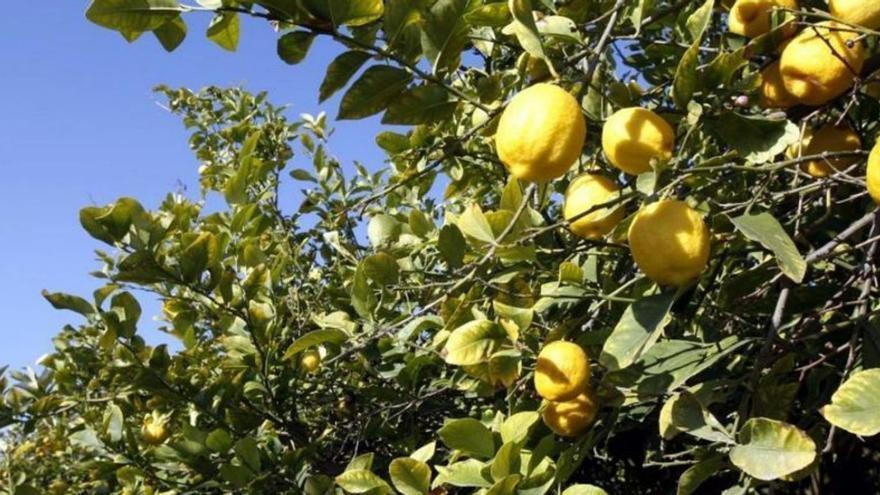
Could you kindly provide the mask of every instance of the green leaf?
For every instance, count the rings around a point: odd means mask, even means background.
[[[124,419],[123,413],[119,406],[115,404],[109,404],[106,409],[103,418],[103,422],[104,430],[111,443],[115,443],[121,440],[123,435]]]
[[[315,38],[315,34],[304,31],[294,31],[285,34],[279,38],[277,45],[277,55],[286,63],[292,65],[298,64],[304,60]]]
[[[476,0],[437,0],[424,15],[424,20],[421,41],[424,54],[431,66],[433,73],[450,72],[458,67],[462,51],[468,40],[469,27],[466,20],[466,14],[470,9],[472,4],[477,4]]]
[[[431,471],[428,465],[424,462],[411,458],[397,458],[390,463],[389,468],[389,473],[392,483],[397,490],[404,495],[422,495],[427,493],[430,489]]]
[[[413,125],[428,124],[448,119],[454,112],[457,102],[449,97],[446,89],[438,85],[429,83],[424,85],[415,87],[407,90],[391,103],[383,117],[382,124]]]
[[[375,457],[374,453],[368,453],[362,454],[352,459],[348,464],[345,469],[345,471],[360,470],[371,470],[372,468]]]
[[[218,261],[219,253],[219,246],[216,238],[211,232],[200,232],[191,243],[184,248],[179,257],[179,265],[180,273],[183,279],[188,282],[197,281],[204,271]]]
[[[405,135],[389,131],[383,131],[377,135],[375,140],[377,145],[389,154],[398,154],[411,148],[409,137]]]
[[[683,55],[679,61],[675,71],[672,90],[672,96],[675,103],[680,109],[686,109],[698,87],[699,81],[697,71],[700,42],[695,42]]]
[[[147,284],[165,281],[169,279],[168,273],[156,262],[151,253],[139,251],[128,256],[122,260],[118,266],[118,273],[114,279],[118,281]]]
[[[713,456],[699,462],[690,467],[683,473],[679,479],[677,491],[677,495],[690,495],[695,492],[703,483],[723,469],[725,464],[722,456]]]
[[[419,210],[417,209],[412,209],[408,217],[408,224],[413,234],[423,238],[435,230],[435,226],[429,217]]]
[[[531,0],[508,0],[508,5],[514,21],[504,30],[505,34],[511,34],[515,35],[520,44],[526,52],[535,57],[544,60],[553,72],[552,65],[545,52],[533,14],[533,8]]]
[[[154,35],[166,51],[171,52],[175,50],[184,40],[187,34],[187,25],[179,16],[153,30]]]
[[[78,313],[84,316],[88,316],[96,312],[94,306],[84,299],[74,295],[70,295],[62,293],[53,293],[43,290],[42,295],[55,309],[64,310],[70,310]]]
[[[800,283],[804,278],[806,271],[806,262],[797,249],[795,244],[775,217],[766,212],[758,214],[748,214],[730,219],[734,226],[748,238],[759,243],[774,253],[777,262],[783,273],[796,283]]]
[[[437,442],[433,441],[426,444],[415,451],[409,457],[418,461],[427,462],[435,455],[436,447],[436,443]]]
[[[473,26],[484,26],[498,28],[503,27],[511,21],[512,17],[510,9],[506,3],[502,2],[495,2],[480,6],[466,15],[466,20]]]
[[[335,58],[328,66],[326,74],[321,84],[319,92],[319,101],[323,102],[345,86],[356,73],[370,57],[369,53],[362,51],[355,51],[354,50],[344,52]],[[279,43],[279,53],[281,52],[280,41]],[[303,58],[308,48],[303,52]]]
[[[373,311],[376,307],[378,302],[374,293],[368,282],[363,263],[360,263],[356,271],[352,282],[351,295],[351,301],[352,305],[359,315],[364,318],[371,319]]]
[[[370,67],[356,80],[343,97],[341,102],[338,116],[338,120],[346,120],[361,119],[383,111],[391,103],[405,90],[411,79],[410,74],[404,70],[384,65],[375,65]]]
[[[222,48],[229,51],[235,51],[238,47],[240,35],[240,20],[237,13],[225,12],[214,17],[209,26],[207,32],[207,37],[212,41]]]
[[[770,161],[800,139],[798,126],[784,118],[770,118],[759,116],[746,116],[730,111],[720,113],[715,119],[706,120],[706,129],[714,134],[723,142],[731,146],[750,163],[765,163]]]
[[[711,22],[715,0],[706,0],[702,5],[689,16],[686,22],[686,26],[693,42],[697,42],[701,41],[703,35]]]
[[[497,301],[493,301],[493,308],[496,314],[513,322],[521,332],[524,331],[531,326],[535,312],[530,308],[521,308],[514,306],[507,305]]]
[[[657,341],[662,330],[671,319],[669,313],[677,294],[673,291],[667,291],[662,293],[644,297],[630,305],[625,311],[605,343],[599,359],[601,363],[612,371],[626,368],[634,362]]]
[[[500,428],[501,439],[503,443],[522,443],[527,437],[532,426],[537,423],[540,415],[537,411],[524,411],[512,415],[506,419]]]
[[[235,444],[234,448],[236,455],[249,469],[255,473],[259,473],[261,470],[261,459],[258,445],[255,439],[251,437],[244,437]]]
[[[495,240],[495,236],[491,225],[478,204],[472,202],[465,210],[459,218],[457,224],[462,233],[480,242],[492,244]]]
[[[872,436],[880,433],[880,368],[859,371],[855,373],[841,385],[833,395],[830,403],[822,408],[821,412],[827,421],[844,430],[859,436]]]
[[[517,493],[516,489],[522,479],[521,474],[512,474],[494,484],[490,489],[486,491],[486,495],[514,495]]]
[[[495,452],[494,440],[491,431],[478,420],[471,418],[463,418],[459,419],[448,420],[438,432],[440,438],[448,448],[458,450],[473,457],[485,459],[491,458]]]
[[[593,485],[587,484],[577,484],[569,487],[564,491],[563,490],[562,495],[607,495],[606,491],[600,488]]]
[[[499,481],[513,474],[519,474],[521,465],[521,448],[519,444],[511,442],[503,444],[496,454],[491,465],[490,472],[494,480]]]
[[[395,218],[389,215],[379,214],[372,217],[369,222],[368,229],[368,237],[373,248],[377,249],[389,246],[396,242],[401,232],[402,227],[399,221]]]
[[[182,10],[177,0],[93,0],[86,13],[87,19],[100,26],[122,32],[137,33],[155,30],[168,22],[172,19],[179,16]]]
[[[217,453],[226,453],[233,445],[233,440],[227,431],[218,427],[207,435],[206,440],[206,446],[213,451]]]
[[[299,353],[310,348],[328,343],[336,345],[340,345],[348,339],[348,335],[340,329],[325,328],[320,330],[314,330],[307,333],[294,341],[288,348],[284,356],[284,360],[289,360]]]
[[[382,493],[390,492],[391,488],[383,479],[368,470],[360,469],[346,471],[335,478],[337,484],[347,492],[357,494],[364,493],[376,490]]]
[[[682,432],[713,442],[735,443],[724,428],[718,421],[699,401],[692,393],[682,392],[671,396],[664,405],[659,416],[660,435],[665,439],[672,439],[677,433]]]
[[[446,362],[453,365],[464,366],[476,365],[486,362],[490,357],[501,345],[507,337],[506,332],[496,323],[486,320],[473,320],[457,328],[450,334],[445,346]]]
[[[492,486],[492,482],[483,475],[483,471],[486,466],[483,462],[475,459],[469,459],[464,461],[451,464],[447,466],[435,466],[439,474],[432,485],[435,487],[447,484],[459,487],[487,487]]]
[[[748,475],[758,479],[768,481],[777,479],[796,472],[809,466],[816,458],[816,447],[814,441],[805,433],[793,425],[764,418],[752,418],[744,424],[739,433],[740,443],[731,449],[729,454],[731,462]]]
[[[255,476],[255,474],[245,467],[231,464],[224,464],[220,466],[220,475],[222,479],[232,484],[238,488],[244,488]]]
[[[392,256],[384,252],[379,253],[369,256],[363,260],[364,270],[367,277],[381,285],[388,285],[397,283],[399,276],[399,267],[396,259]]]
[[[329,0],[328,3],[332,22],[337,26],[361,26],[372,22],[382,17],[384,10],[383,0]]]
[[[465,239],[460,230],[457,226],[450,224],[443,227],[439,233],[438,246],[439,252],[450,268],[456,268],[461,267],[466,250],[466,244]]]

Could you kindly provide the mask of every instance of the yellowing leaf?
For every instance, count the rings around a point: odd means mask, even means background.
[[[839,387],[832,397],[830,404],[822,408],[821,412],[827,421],[840,428],[856,435],[865,436],[872,436],[880,433],[880,367],[856,372]]]

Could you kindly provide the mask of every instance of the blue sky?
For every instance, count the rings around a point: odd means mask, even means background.
[[[108,203],[121,196],[137,197],[147,208],[155,208],[166,193],[187,185],[190,196],[197,193],[197,165],[186,143],[188,134],[178,119],[160,108],[150,89],[158,83],[195,88],[211,85],[241,85],[253,91],[267,90],[275,104],[290,104],[290,116],[324,111],[335,118],[339,95],[321,105],[316,98],[326,65],[341,49],[327,40],[318,40],[304,63],[290,67],[275,56],[276,34],[264,23],[245,19],[239,51],[229,54],[204,38],[209,19],[206,14],[188,14],[189,37],[177,51],[168,55],[149,34],[130,45],[117,34],[85,21],[86,0],[71,2],[32,2],[17,14],[0,16],[0,96],[0,256],[0,311],[2,315],[0,363],[16,368],[28,365],[52,349],[51,338],[65,323],[77,323],[77,314],[53,310],[39,293],[45,289],[89,296],[101,283],[87,274],[98,267],[93,251],[100,246],[79,227],[78,212],[82,206]],[[372,140],[379,128],[377,118],[354,122],[336,122],[330,148],[345,164],[358,159],[374,170],[382,165],[383,156]],[[149,340],[160,338],[153,320],[158,306],[141,298],[145,311],[141,327]]]

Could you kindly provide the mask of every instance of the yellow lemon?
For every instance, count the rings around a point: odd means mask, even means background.
[[[598,205],[610,202],[619,196],[619,188],[615,182],[603,176],[597,175],[585,174],[574,179],[566,190],[563,209],[563,215],[566,220],[572,219]],[[623,208],[619,206],[612,210],[606,207],[587,214],[573,221],[569,227],[574,234],[584,238],[595,239],[603,236],[613,229],[623,218],[625,212]]]
[[[511,100],[500,118],[495,138],[498,157],[507,167],[512,175],[523,180],[533,182],[546,182],[562,176],[579,158],[586,136],[586,124],[579,104],[575,98],[560,87],[550,84],[540,83],[523,90]]]
[[[865,50],[861,42],[857,41],[858,33],[836,30],[844,26],[833,22],[824,22],[805,29],[789,43],[783,51],[780,63],[780,71],[786,90],[802,103],[810,105],[822,105],[841,95],[851,87],[855,76],[861,72],[865,59]],[[847,46],[848,42],[854,43],[852,47]]]
[[[874,202],[880,205],[880,143],[878,143],[872,150],[869,156],[868,161],[866,177],[867,188],[870,195]]]
[[[800,145],[794,145],[790,148],[794,158],[798,156],[798,148],[802,148],[800,156],[816,155],[826,152],[855,151],[861,149],[861,140],[858,134],[846,125],[836,126],[832,124],[827,124],[814,133],[806,133]],[[830,175],[837,170],[843,170],[857,161],[857,157],[846,158],[818,159],[802,163],[801,167],[803,171],[814,177],[821,178]]]
[[[829,0],[829,6],[831,14],[842,21],[872,29],[880,28],[880,3],[875,0]]]
[[[762,35],[770,31],[771,27],[771,14],[774,8],[781,8],[798,9],[798,4],[796,0],[737,0],[731,8],[729,16],[729,31],[750,38]],[[783,29],[788,33],[793,33],[794,26],[790,24]]]
[[[603,126],[602,137],[602,144],[604,152],[611,164],[629,174],[637,175],[651,170],[651,158],[666,160],[671,159],[675,141],[675,131],[662,117],[651,111],[637,106],[620,110],[609,117]]]
[[[553,401],[562,401],[571,400],[586,389],[590,376],[589,360],[581,347],[574,343],[563,341],[555,341],[545,346],[539,354],[536,365],[534,381],[536,390],[543,398]]]
[[[303,353],[300,362],[301,366],[305,371],[309,373],[313,373],[317,371],[320,365],[321,361],[320,355],[317,351],[311,350]]]
[[[542,418],[545,424],[556,434],[565,437],[575,437],[586,429],[593,421],[597,413],[598,407],[594,393],[588,389],[571,400],[562,402],[549,402],[542,413]]]
[[[780,65],[778,61],[766,67],[761,73],[762,77],[761,94],[761,106],[765,108],[778,108],[785,109],[794,106],[798,103],[797,99],[788,92],[784,85],[780,71]]]
[[[141,429],[141,434],[144,442],[150,445],[158,445],[164,442],[170,435],[170,433],[167,427],[168,417],[160,414],[154,411],[154,412],[144,417],[143,423]]]
[[[709,231],[700,214],[684,202],[676,200],[664,200],[653,203],[642,208],[633,219],[628,232],[629,243],[632,254],[638,266],[647,277],[661,285],[683,286],[698,278],[706,268],[709,256]]]

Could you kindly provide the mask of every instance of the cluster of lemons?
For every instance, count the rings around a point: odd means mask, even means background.
[[[587,131],[580,104],[572,95],[554,84],[538,83],[520,92],[511,100],[501,116],[495,138],[497,154],[513,176],[526,182],[548,182],[563,176],[579,160]],[[833,20],[812,25],[798,34],[793,23],[780,29],[787,39],[779,59],[763,71],[762,104],[768,108],[786,108],[797,105],[824,105],[850,90],[867,57],[856,32]],[[635,263],[648,278],[661,285],[680,287],[694,282],[705,270],[709,260],[710,232],[701,215],[682,200],[663,199],[644,206],[635,214],[628,230],[628,243]],[[534,380],[537,393],[547,401],[542,414],[545,424],[561,436],[577,436],[594,420],[597,409],[596,396],[589,383],[590,375],[589,361],[582,348],[572,342],[554,341],[544,346],[538,357]],[[608,162],[624,174],[637,175],[652,171],[656,163],[672,159],[676,133],[667,121],[649,109],[635,107],[619,110],[607,119],[602,130],[601,146]],[[611,232],[624,218],[619,185],[607,176],[587,173],[574,178],[566,191],[562,213],[574,235],[595,240]],[[761,36],[771,30],[771,12],[776,8],[798,9],[797,0],[737,0],[730,9],[729,26],[732,32],[749,37]],[[786,151],[789,158],[861,149],[861,138],[848,126],[829,124],[813,132],[808,130],[798,144]],[[880,1],[830,0],[831,13],[840,20],[873,29],[880,27]],[[803,171],[815,177],[824,177],[855,164],[856,159],[847,157],[803,162]],[[869,159],[867,184],[870,195],[880,204],[880,146],[876,146]]]

